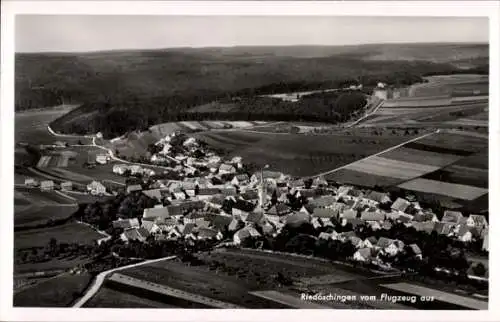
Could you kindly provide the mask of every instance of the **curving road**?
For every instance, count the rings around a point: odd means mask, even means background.
[[[162,258],[149,260],[142,262],[124,266],[122,267],[111,269],[103,272],[97,275],[92,284],[87,290],[85,294],[81,298],[75,302],[72,307],[77,308],[81,307],[96,294],[98,290],[99,290],[108,274],[118,271],[138,266],[145,265],[164,260],[169,260],[177,257],[175,256],[169,256]]]

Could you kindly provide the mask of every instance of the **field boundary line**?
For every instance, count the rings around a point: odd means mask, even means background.
[[[413,142],[417,141],[424,138],[435,134],[440,132],[440,130],[439,129],[429,133],[425,134],[409,140],[379,152],[358,160],[334,169],[314,175],[306,177],[304,178],[313,178],[330,174],[348,167],[349,166],[355,163],[367,160],[373,157],[375,157],[390,151],[394,150],[407,144]]]
[[[66,198],[71,200],[76,201],[77,199],[70,196],[66,194],[61,192],[62,191],[54,190],[54,192]]]
[[[81,307],[89,300],[94,296],[101,287],[103,283],[108,274],[118,271],[130,268],[153,263],[158,262],[164,260],[170,260],[175,258],[178,256],[169,256],[157,259],[154,259],[128,265],[121,267],[115,268],[102,272],[96,276],[84,295],[71,306],[77,309]]]

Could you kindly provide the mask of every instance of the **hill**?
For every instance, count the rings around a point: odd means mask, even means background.
[[[71,53],[16,54],[16,110],[45,107],[62,103],[79,103],[84,105],[53,124],[61,131],[74,132],[105,130],[110,134],[119,134],[123,126],[113,129],[113,124],[119,120],[128,127],[139,128],[152,123],[166,122],[165,116],[181,112],[192,107],[240,95],[273,93],[284,88],[292,90],[304,90],[336,87],[348,81],[360,81],[367,86],[381,80],[390,83],[415,83],[423,75],[435,73],[452,73],[460,70],[453,62],[467,63],[470,68],[485,68],[484,59],[488,53],[488,45],[474,44],[389,44],[382,45],[342,46],[239,47],[223,48],[191,48],[152,50],[117,51],[86,53]],[[80,124],[89,123],[86,129],[81,129]]]

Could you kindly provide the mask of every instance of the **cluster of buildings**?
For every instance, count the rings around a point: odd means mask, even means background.
[[[56,183],[53,182],[55,181],[49,180],[45,180],[39,181],[33,178],[26,178],[24,183],[26,187],[34,188],[38,187],[42,191],[52,191],[56,189],[57,187]],[[65,191],[69,191],[73,190],[73,183],[69,181],[64,181],[66,182],[61,182],[59,185],[60,190]]]
[[[447,236],[463,242],[482,240],[484,249],[488,251],[488,221],[481,215],[466,216],[456,211],[446,210],[441,220],[430,210],[422,208],[418,202],[399,198],[393,201],[387,193],[363,190],[347,185],[334,187],[322,178],[316,178],[309,187],[303,179],[295,179],[280,172],[265,170],[259,171],[250,176],[239,172],[241,157],[224,162],[219,156],[206,154],[203,160],[195,160],[191,164],[211,161],[214,165],[204,177],[187,177],[180,181],[158,181],[152,189],[142,190],[141,185],[129,186],[127,192],[139,191],[159,201],[156,207],[145,209],[142,218],[117,220],[113,225],[123,228],[122,239],[144,241],[148,238],[159,240],[184,238],[198,240],[215,238],[219,240],[231,238],[233,244],[240,244],[247,238],[278,235],[285,225],[299,226],[304,223],[310,223],[318,232],[317,238],[331,240],[350,241],[357,249],[353,259],[365,262],[378,260],[380,254],[395,256],[407,246],[402,241],[373,237],[361,239],[354,232],[358,225],[368,225],[374,230],[389,230],[396,222],[419,231]],[[418,258],[423,254],[417,244],[408,245]],[[338,228],[349,224],[353,227],[352,231]],[[301,200],[298,208],[296,200]]]

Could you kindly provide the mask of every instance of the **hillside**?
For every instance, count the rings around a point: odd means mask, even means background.
[[[102,130],[111,134],[120,134],[122,126],[113,129],[113,124],[118,121],[130,127],[137,128],[166,121],[166,116],[182,112],[192,107],[240,95],[245,96],[278,92],[286,88],[293,90],[305,90],[336,87],[348,81],[359,81],[368,86],[381,80],[390,83],[408,84],[420,80],[421,75],[458,72],[462,68],[481,68],[484,73],[489,45],[467,44],[391,44],[389,45],[337,46],[244,47],[220,48],[192,48],[134,51],[118,51],[83,53],[16,54],[16,110],[38,108],[65,103],[79,103],[84,105],[55,123],[59,130],[68,132]],[[454,62],[460,62],[462,67],[456,66]],[[82,124],[90,124],[82,130]]]

